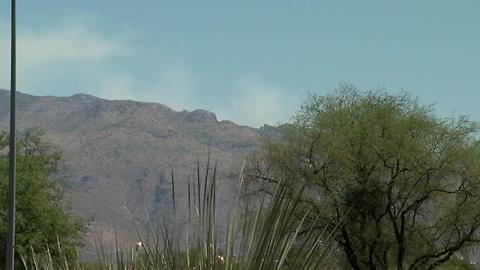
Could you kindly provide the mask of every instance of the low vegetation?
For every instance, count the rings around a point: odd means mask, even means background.
[[[214,269],[282,269],[294,267],[298,269],[316,269],[319,265],[331,263],[330,253],[326,248],[330,234],[315,236],[309,234],[299,237],[300,229],[304,228],[302,219],[293,219],[293,213],[307,213],[308,209],[296,202],[301,196],[304,190],[299,186],[294,198],[286,195],[287,190],[279,185],[273,196],[244,201],[242,196],[244,188],[243,174],[239,177],[237,197],[232,201],[232,208],[228,221],[227,232],[223,232],[223,240],[217,231],[216,212],[216,167],[206,166],[205,175],[201,176],[199,164],[196,177],[189,182],[189,222],[183,230],[163,224],[147,224],[149,229],[146,236],[139,232],[139,241],[136,246],[128,248],[117,246],[114,252],[109,252],[110,248],[99,245],[97,250],[98,260],[90,263],[80,262],[75,249],[80,246],[84,226],[65,209],[61,201],[61,180],[53,176],[61,154],[56,149],[42,142],[39,131],[30,131],[18,141],[17,208],[17,222],[16,269]],[[7,160],[6,155],[2,155],[1,166],[2,170],[0,190],[6,199]],[[3,201],[0,214],[2,243],[6,234],[6,201]],[[6,154],[7,134],[1,135],[2,154]],[[305,243],[304,247],[299,249],[299,243]],[[172,197],[175,204],[175,190]],[[2,254],[2,261],[6,254]]]

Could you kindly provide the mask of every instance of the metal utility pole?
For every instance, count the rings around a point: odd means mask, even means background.
[[[8,197],[8,215],[7,236],[6,259],[6,270],[14,270],[15,239],[15,197],[16,175],[16,137],[15,128],[16,94],[16,22],[15,13],[16,5],[15,0],[11,0],[11,73],[10,116],[10,134],[9,157],[9,174]]]

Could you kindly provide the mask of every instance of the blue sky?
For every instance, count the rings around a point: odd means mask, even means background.
[[[340,81],[352,83],[363,89],[383,87],[394,93],[404,90],[419,96],[422,103],[435,105],[438,115],[467,114],[480,121],[480,45],[480,1],[372,1],[178,1],[140,0],[134,1],[110,0],[56,1],[18,0],[18,90],[31,94],[65,96],[81,92],[111,99],[130,99],[163,103],[177,110],[202,108],[215,112],[219,119],[228,119],[255,127],[287,121],[310,93],[325,94],[337,87]],[[0,6],[0,88],[8,88],[9,30],[9,1],[1,1]]]

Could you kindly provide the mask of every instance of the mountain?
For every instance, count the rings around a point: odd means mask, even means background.
[[[240,169],[242,161],[258,144],[261,130],[239,125],[229,121],[218,121],[214,113],[202,110],[188,111],[175,111],[162,104],[124,100],[107,100],[84,94],[79,94],[68,97],[35,96],[17,93],[17,125],[19,134],[31,128],[39,128],[44,131],[46,140],[64,151],[59,173],[65,180],[65,200],[71,203],[72,210],[86,219],[89,224],[89,230],[87,251],[92,251],[93,241],[102,241],[107,244],[113,243],[115,233],[124,244],[137,240],[136,228],[144,226],[147,219],[158,222],[165,216],[171,216],[173,205],[171,198],[172,188],[170,176],[172,170],[175,176],[175,191],[179,220],[185,220],[186,214],[187,186],[189,173],[194,173],[197,160],[201,162],[201,170],[205,172],[207,155],[211,158],[210,168],[218,161],[217,201],[220,224],[226,224],[226,215],[234,190],[234,185]],[[0,131],[8,131],[9,103],[9,92],[0,89]],[[272,133],[271,128],[265,127],[264,132]]]

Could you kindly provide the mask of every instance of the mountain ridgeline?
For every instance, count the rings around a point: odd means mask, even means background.
[[[226,224],[226,215],[243,159],[257,147],[262,132],[271,133],[273,128],[268,126],[259,129],[238,125],[229,121],[218,121],[214,113],[202,110],[188,111],[175,111],[161,104],[123,100],[107,100],[84,94],[79,94],[68,97],[35,96],[17,93],[17,127],[20,134],[30,129],[37,128],[43,131],[46,141],[58,147],[63,153],[58,175],[64,179],[65,202],[88,222],[90,231],[87,237],[90,248],[95,240],[113,244],[116,233],[125,244],[137,239],[136,229],[144,226],[147,220],[158,222],[164,217],[171,217],[173,207],[171,173],[175,175],[175,195],[177,199],[177,215],[181,222],[187,219],[186,207],[187,201],[188,177],[194,177],[198,160],[204,173],[209,155],[211,169],[218,162],[217,193],[219,219],[225,219],[218,224]],[[9,92],[0,89],[0,131],[8,132],[9,116]]]

